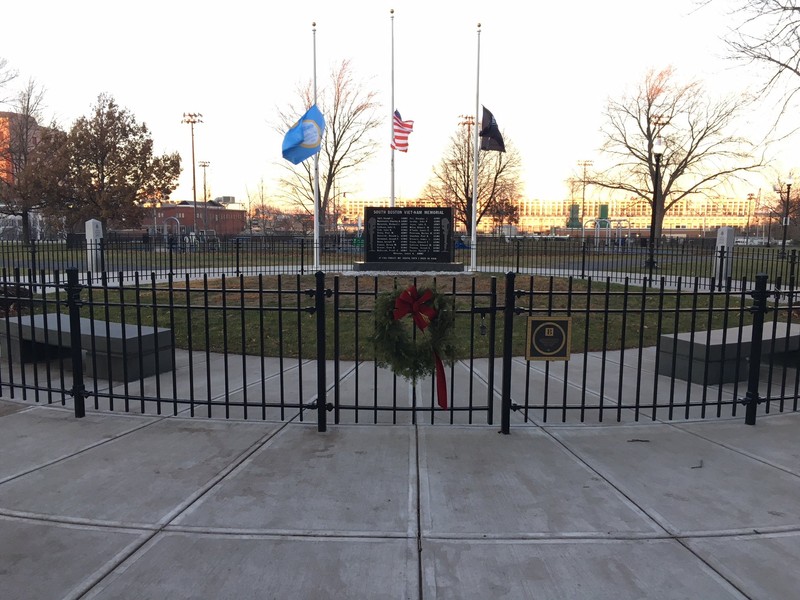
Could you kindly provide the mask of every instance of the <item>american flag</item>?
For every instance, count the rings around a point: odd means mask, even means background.
[[[395,110],[393,120],[393,136],[391,145],[392,149],[406,152],[408,148],[408,138],[413,129],[413,120],[403,121],[399,112],[400,111]]]

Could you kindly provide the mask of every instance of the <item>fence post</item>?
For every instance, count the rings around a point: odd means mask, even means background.
[[[728,249],[724,246],[718,246],[718,255],[716,258],[718,267],[715,275],[717,282],[717,290],[722,291],[723,282],[727,279],[726,274],[729,270],[727,263],[730,259],[728,255]]]
[[[746,396],[743,402],[746,406],[745,424],[755,425],[758,405],[762,401],[759,395],[759,386],[764,316],[767,311],[767,274],[757,274],[755,290],[750,293],[754,302],[749,310],[753,315],[753,319],[748,382],[748,386]]]
[[[169,275],[174,275],[174,251],[176,243],[174,236],[171,233],[168,239],[168,251]]]
[[[587,243],[584,237],[581,244],[581,278],[584,279],[586,278],[586,263]]]
[[[36,265],[37,261],[37,240],[31,240],[30,245],[30,251],[31,259],[30,257],[31,270],[30,268],[31,276],[31,281],[36,283],[37,279],[36,277],[37,267]]]
[[[520,273],[520,263],[521,245],[521,241],[519,240],[515,240],[516,244],[516,267],[515,271]]]
[[[316,283],[315,306],[317,333],[317,410],[318,432],[325,432],[327,428],[326,417],[327,404],[326,389],[326,341],[325,294],[325,274],[321,271],[317,271],[315,275]]]
[[[511,374],[513,343],[513,323],[515,311],[515,272],[506,273],[505,287],[504,328],[502,373],[501,422],[501,433],[510,434],[511,390]]]
[[[103,286],[107,286],[107,272],[105,261],[106,247],[104,243],[104,238],[99,238],[98,243],[100,262],[101,281]]]
[[[240,266],[240,239],[237,237],[235,240],[235,246],[236,268],[236,274],[238,277],[241,273]]]
[[[305,240],[303,237],[301,240],[300,265],[300,275],[304,274],[304,266],[305,244]]]
[[[67,269],[67,299],[69,311],[71,358],[72,362],[73,385],[71,393],[74,400],[74,412],[77,419],[85,416],[85,400],[87,396],[83,376],[83,358],[81,346],[80,313],[80,299],[81,287],[78,281],[78,269]]]

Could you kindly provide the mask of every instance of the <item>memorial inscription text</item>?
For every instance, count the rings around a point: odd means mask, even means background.
[[[451,208],[385,208],[367,207],[365,211],[365,249],[367,262],[453,262],[453,225]]]

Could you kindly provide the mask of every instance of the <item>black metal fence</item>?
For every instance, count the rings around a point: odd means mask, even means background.
[[[110,274],[131,283],[137,273],[156,273],[159,278],[175,277],[230,276],[268,274],[309,274],[319,270],[327,272],[350,272],[365,258],[358,238],[331,238],[322,241],[318,253],[312,241],[305,238],[265,237],[218,239],[213,243],[168,241],[160,238],[144,240],[103,240],[89,245],[84,241],[69,245],[63,242],[0,242],[0,267],[12,272],[17,268],[24,275],[51,277],[54,272],[77,268],[84,283],[91,272],[97,281]],[[674,285],[678,279],[700,277],[705,288],[713,277],[720,284],[729,281],[734,287],[744,282],[753,283],[757,274],[764,273],[770,282],[800,277],[800,255],[796,248],[736,246],[729,252],[708,244],[709,240],[663,242],[650,249],[641,244],[622,243],[601,238],[533,238],[479,238],[475,252],[466,247],[454,247],[455,260],[475,272],[534,274],[586,278],[608,278],[615,282],[665,279],[668,285]]]
[[[0,319],[0,394],[32,402],[68,405],[81,417],[87,409],[222,418],[313,421],[322,432],[329,424],[362,423],[499,424],[502,431],[528,423],[666,420],[744,416],[752,424],[759,413],[797,410],[800,385],[800,298],[793,277],[783,286],[768,285],[768,276],[760,275],[754,284],[681,279],[668,286],[665,278],[643,285],[624,280],[507,274],[503,276],[355,276],[312,274],[166,278],[119,275],[113,282],[80,282],[78,270],[69,270],[66,281],[60,271],[25,279],[2,272],[3,315]],[[436,375],[408,382],[375,362],[375,307],[380,295],[409,287],[433,287],[448,298],[455,315],[455,361],[445,367],[447,410],[438,407]],[[562,329],[570,356],[529,356],[536,343],[531,328],[539,323]]]
[[[652,249],[641,243],[620,243],[600,238],[575,239],[539,238],[505,239],[491,238],[478,243],[478,270],[486,271],[547,274],[564,277],[607,278],[620,283],[627,279],[657,281],[664,278],[668,285],[674,285],[678,280],[699,277],[706,288],[713,277],[719,285],[728,283],[735,287],[743,282],[753,283],[757,274],[764,273],[770,282],[800,277],[800,256],[795,248],[747,246],[733,246],[731,251],[715,247],[714,240],[685,241],[681,240],[667,240],[656,244]],[[461,250],[460,259],[469,264],[468,250]]]

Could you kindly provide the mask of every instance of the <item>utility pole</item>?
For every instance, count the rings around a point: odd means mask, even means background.
[[[473,115],[459,115],[459,118],[462,119],[458,124],[462,126],[466,125],[468,129],[468,137],[471,141],[471,129],[475,124],[475,119]]]

